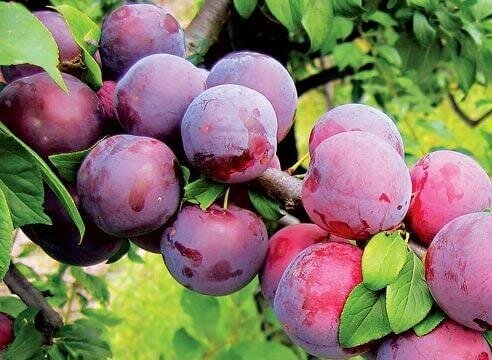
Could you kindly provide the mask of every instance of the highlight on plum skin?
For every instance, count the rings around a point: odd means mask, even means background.
[[[380,110],[364,104],[346,104],[334,108],[324,114],[318,119],[311,132],[309,142],[309,148],[310,154],[325,140],[332,136],[342,132],[351,131],[363,131],[371,133],[388,142],[403,159],[404,155],[404,147],[402,137],[393,121],[390,117]]]
[[[0,312],[0,351],[6,348],[9,344],[13,342],[14,338],[14,320],[11,316],[7,314],[2,312],[1,314]]]
[[[265,262],[259,275],[261,290],[264,297],[271,306],[273,306],[274,297],[281,277],[287,267],[296,256],[303,250],[309,246],[319,242],[327,241],[329,237],[328,233],[316,225],[307,224],[301,224],[289,225],[276,232],[270,239],[268,245],[268,250]]]
[[[69,28],[62,15],[53,11],[36,11],[32,14],[37,17],[44,26],[48,29],[56,43],[59,53],[59,62],[65,62],[76,61],[81,55],[81,50],[73,38]],[[45,71],[40,67],[29,64],[20,64],[18,65],[2,66],[1,68],[4,76],[7,82],[11,82],[17,79]],[[75,72],[73,75],[77,75]]]
[[[68,93],[63,92],[47,73],[43,72],[19,79],[7,85],[0,94],[0,112],[2,116],[2,121],[12,132],[29,145],[39,154],[46,157],[53,154],[78,151],[87,149],[103,136],[105,125],[100,113],[100,104],[96,94],[85,84],[73,76],[66,74],[62,74],[63,79],[68,88]]]
[[[404,218],[410,204],[411,192],[411,182],[409,172],[403,160],[389,144],[372,134],[359,131],[338,133],[321,143],[313,154],[302,188],[302,201],[305,209],[313,222],[330,233],[344,238],[356,240],[365,240],[377,233],[397,227]]]
[[[99,228],[108,233],[115,236],[135,237],[149,233],[164,225],[177,209],[180,201],[179,169],[177,160],[173,153],[164,143],[152,138],[128,135],[115,135],[99,142],[86,157],[80,167],[77,179],[77,189],[81,204],[84,209]]]
[[[268,237],[265,225],[257,215],[250,211],[231,205],[226,210],[214,204],[206,210],[201,210],[198,206],[190,205],[184,207],[177,215],[176,220],[165,230],[161,242],[161,249],[166,266],[174,278],[181,284],[189,289],[203,294],[217,296],[230,294],[246,286],[258,272],[266,255],[268,244]]]
[[[436,328],[431,332],[421,337],[419,337],[411,330],[401,335],[392,337],[386,340],[379,348],[377,354],[377,360],[427,360],[431,359],[448,360],[487,360],[492,359],[492,353],[482,333],[472,330],[466,328],[449,319],[444,321]]]
[[[490,274],[490,267],[492,263],[492,214],[488,212],[480,212],[461,216],[453,220],[442,228],[431,243],[426,253],[425,262],[426,277],[429,288],[435,300],[444,311],[453,319],[463,325],[479,331],[492,330],[492,278]]]
[[[283,65],[273,58],[263,54],[244,51],[229,54],[221,59],[213,66],[207,79],[207,87],[210,88],[214,86],[226,84],[235,84],[245,86],[261,93],[270,101],[276,113],[278,124],[277,137],[279,142],[285,138],[293,123],[297,105],[297,93],[295,85],[290,75]]]
[[[492,206],[492,182],[483,168],[472,158],[459,152],[447,150],[439,150],[428,154],[418,161],[410,171],[412,181],[413,195],[407,219],[411,230],[423,244],[429,245],[436,234],[450,221],[462,215],[479,211]]]
[[[347,358],[365,351],[366,347],[351,349],[345,349],[340,346],[338,339],[340,316],[347,298],[350,293],[362,280],[361,266],[362,250],[353,245],[335,242],[327,242],[309,246],[300,253],[286,269],[279,283],[274,302],[274,310],[284,330],[291,340],[307,352],[318,357],[337,358]]]
[[[132,4],[120,6],[107,16],[103,23],[101,31],[100,51],[104,74],[113,80],[117,80],[134,64],[139,60],[149,55],[161,53],[170,54],[183,57],[185,52],[185,43],[184,32],[175,18],[163,7],[150,4]]]
[[[217,181],[227,183],[239,183],[251,180],[262,174],[269,166],[276,152],[277,144],[276,138],[277,124],[275,113],[273,107],[265,97],[257,91],[238,85],[229,84],[214,87],[205,91],[195,98],[188,108],[181,123],[181,134],[186,157],[199,172]]]
[[[114,96],[115,107],[121,126],[129,133],[134,135],[149,136],[164,141],[176,138],[179,133],[181,120],[188,106],[205,88],[202,77],[198,69],[186,59],[168,54],[156,54],[145,57],[134,64],[117,84]]]

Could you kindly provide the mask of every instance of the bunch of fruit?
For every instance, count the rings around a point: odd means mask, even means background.
[[[433,298],[449,318],[423,337],[409,331],[384,341],[377,351],[377,359],[492,359],[491,351],[480,331],[492,330],[492,278],[488,273],[492,260],[492,214],[482,211],[492,205],[492,184],[486,172],[471,158],[455,151],[436,151],[425,156],[409,171],[405,163],[403,141],[393,121],[384,113],[367,105],[351,104],[338,107],[321,116],[310,137],[311,162],[302,184],[302,203],[313,224],[297,224],[283,228],[268,239],[267,227],[246,194],[251,182],[270,167],[281,169],[275,150],[293,124],[297,101],[295,84],[284,66],[269,56],[251,52],[237,52],[220,59],[209,72],[185,60],[185,38],[180,25],[166,9],[152,4],[122,5],[104,20],[99,50],[94,56],[100,61],[106,82],[96,93],[78,78],[78,69],[62,75],[69,92],[62,91],[42,69],[25,63],[1,68],[8,85],[0,92],[1,122],[43,157],[89,149],[72,184],[66,183],[85,220],[87,229],[83,239],[52,191],[45,190],[45,209],[54,225],[28,225],[23,230],[52,257],[64,263],[87,266],[105,261],[117,253],[128,238],[144,249],[162,254],[170,274],[186,288],[206,295],[228,295],[244,287],[259,273],[261,289],[291,340],[315,356],[343,359],[375,348],[375,342],[347,348],[340,343],[340,319],[349,296],[364,282],[363,246],[379,234],[410,234],[429,248],[425,257],[425,275]],[[61,64],[75,62],[82,55],[61,15],[55,12],[43,11],[34,14],[50,30],[58,46]],[[190,195],[189,171],[182,165],[188,165],[206,187],[219,189],[206,205],[198,198],[203,192]]]

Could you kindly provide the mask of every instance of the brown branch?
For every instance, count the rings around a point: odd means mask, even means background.
[[[207,52],[211,45],[217,41],[221,30],[229,15],[229,6],[232,0],[205,0],[204,4],[185,30],[187,45],[188,57],[193,58],[196,62],[202,59]]]
[[[24,276],[15,266],[12,262],[3,280],[6,285],[12,293],[17,295],[28,307],[34,307],[40,309],[40,315],[37,319],[36,326],[49,341],[53,335],[63,324],[63,319],[47,302],[44,297]]]
[[[491,109],[477,119],[473,119],[468,115],[461,108],[454,97],[451,93],[448,93],[448,97],[450,101],[452,107],[461,120],[471,127],[475,127],[477,126],[486,119],[490,116],[492,115],[492,109]]]

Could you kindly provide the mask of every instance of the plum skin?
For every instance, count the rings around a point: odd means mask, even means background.
[[[345,349],[340,346],[338,336],[340,316],[349,293],[362,281],[361,263],[362,255],[362,250],[353,245],[335,242],[327,242],[312,245],[302,251],[288,266],[280,280],[274,301],[274,310],[287,335],[298,345],[310,354],[320,357],[337,358],[347,358],[365,350],[365,348]]]
[[[447,150],[439,150],[428,154],[418,161],[410,171],[412,181],[413,195],[407,218],[410,228],[424,245],[429,245],[434,237],[443,226],[459,216],[479,211],[492,206],[492,183],[488,175],[475,160],[459,152]]]
[[[6,348],[9,344],[13,342],[14,338],[14,320],[11,316],[7,314],[2,312],[1,314],[0,312],[0,351]]]
[[[400,156],[404,157],[404,150],[403,141],[397,127],[388,115],[377,109],[367,105],[361,104],[345,104],[334,108],[324,114],[318,119],[311,132],[309,142],[309,151],[311,155],[319,144],[328,138],[336,134],[347,131],[362,131],[369,132],[388,142]]]
[[[302,199],[304,207],[312,220],[318,225],[330,233],[344,238],[356,240],[365,240],[382,231],[394,228],[402,221],[408,209],[411,196],[411,182],[409,172],[403,160],[388,143],[370,133],[359,131],[338,133],[321,143],[314,152],[302,188]]]
[[[293,124],[297,103],[297,93],[295,85],[289,73],[278,61],[271,57],[263,54],[253,52],[243,51],[229,54],[218,61],[211,70],[207,78],[207,87],[210,88],[214,86],[226,84],[235,84],[245,86],[261,93],[270,101],[275,111],[278,122],[277,138],[279,142],[284,139]]]
[[[206,89],[202,76],[197,68],[187,60],[173,55],[165,54],[156,54],[145,57],[134,64],[118,83],[114,94],[115,108],[122,127],[130,134],[153,137],[163,141],[176,138],[179,133],[181,120],[187,108],[194,98]]]
[[[59,53],[59,62],[75,62],[81,55],[81,50],[73,38],[69,28],[62,15],[53,11],[36,11],[32,14],[37,17],[49,31],[53,37],[58,47]],[[0,67],[7,82],[11,82],[17,79],[45,71],[40,67],[29,64],[20,64]],[[75,72],[73,75],[77,75]]]
[[[268,236],[265,226],[259,217],[252,212],[232,205],[226,209],[213,205],[203,212],[197,205],[183,207],[173,224],[165,230],[161,240],[161,249],[165,264],[171,274],[179,283],[191,290],[204,294],[218,296],[230,294],[247,285],[258,272],[266,255],[268,243]]]
[[[93,222],[89,220],[86,214],[81,210],[82,217],[86,226],[86,230],[81,242],[80,238],[79,231],[69,216],[52,191],[45,187],[45,194],[44,207],[46,214],[52,219],[52,225],[42,225],[38,224],[25,226],[22,230],[31,240],[42,248],[46,254],[57,261],[67,264],[77,266],[89,266],[101,263],[112,257],[120,249],[123,244],[123,240],[119,238],[111,236],[100,230]],[[76,195],[75,187],[67,187],[72,195],[77,206],[78,206],[78,199]]]
[[[46,157],[52,154],[78,151],[87,149],[103,136],[105,125],[100,115],[100,104],[96,94],[85,84],[73,76],[66,74],[62,74],[64,81],[68,88],[68,94],[61,90],[48,74],[43,72],[19,79],[7,85],[0,94],[0,112],[2,116],[2,121],[10,130],[34,149],[39,154]]]
[[[275,154],[277,145],[276,137],[277,127],[276,115],[272,106],[264,96],[257,91],[238,85],[229,84],[214,87],[205,91],[195,98],[188,108],[181,123],[181,133],[186,156],[195,168],[203,174],[217,181],[227,183],[239,183],[251,180],[262,174],[269,166]]]
[[[130,135],[115,135],[99,142],[86,157],[80,167],[77,179],[77,190],[82,206],[97,226],[111,235],[132,237],[147,234],[161,227],[174,214],[179,204],[180,197],[179,170],[176,158],[170,149],[163,143],[155,139]]]
[[[485,339],[481,333],[464,327],[451,320],[445,320],[435,329],[426,335],[419,337],[411,330],[397,337],[387,339],[379,348],[377,354],[377,360],[426,360],[430,359],[437,360],[487,360],[492,359],[492,353]]]
[[[453,319],[463,325],[478,331],[492,330],[492,278],[489,273],[492,262],[492,214],[488,212],[481,212],[461,216],[453,220],[442,228],[431,243],[426,254],[425,261],[426,279],[432,295],[441,308]]]
[[[166,224],[162,227],[148,234],[136,237],[130,239],[134,244],[145,251],[157,254],[161,254],[160,246],[162,235],[166,227]]]
[[[176,19],[162,7],[150,4],[133,4],[120,6],[108,15],[102,24],[100,50],[104,72],[110,79],[117,80],[135,63],[146,56],[161,53],[170,54],[183,57],[185,52],[185,42],[184,33]]]

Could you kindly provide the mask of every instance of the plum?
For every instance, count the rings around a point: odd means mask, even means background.
[[[80,200],[82,206],[97,226],[104,231],[115,236],[133,237],[147,234],[164,225],[177,209],[180,199],[179,168],[177,160],[171,150],[163,143],[155,139],[130,135],[115,135],[99,142],[86,157],[80,167],[77,179],[77,189]]]
[[[133,243],[143,250],[157,254],[161,254],[160,245],[161,240],[163,232],[166,226],[164,224],[163,228],[160,228],[148,234],[136,237],[130,239]]]
[[[263,295],[270,305],[273,305],[276,290],[281,277],[287,267],[296,256],[303,250],[309,246],[319,242],[327,241],[329,237],[328,233],[315,224],[300,224],[290,225],[276,232],[270,239],[268,245],[268,251],[264,265],[259,275],[260,284]]]
[[[50,189],[45,187],[45,191],[44,208],[46,213],[52,220],[52,225],[42,225],[38,224],[25,226],[22,230],[31,240],[42,248],[46,254],[57,261],[67,264],[77,266],[91,266],[105,261],[112,257],[120,249],[123,244],[123,240],[119,238],[111,236],[98,229],[82,210],[81,213],[86,227],[86,231],[81,242],[80,236],[77,228],[55,195]],[[68,188],[77,206],[79,205],[78,196],[77,198],[75,186],[69,186]]]
[[[182,141],[186,156],[195,168],[203,174],[219,182],[232,183],[239,183],[251,180],[259,176],[267,169],[275,154],[277,145],[276,137],[277,123],[274,109],[267,99],[257,91],[238,85],[229,84],[214,87],[203,92],[191,103],[184,116],[181,126]]]
[[[98,90],[97,95],[99,99],[101,106],[101,115],[105,120],[109,124],[114,124],[118,122],[118,119],[114,103],[114,95],[117,83],[113,81],[104,81],[102,87]]]
[[[245,86],[261,93],[270,101],[275,111],[278,122],[277,137],[278,141],[283,140],[289,131],[293,123],[297,105],[297,94],[294,82],[287,70],[278,61],[271,57],[263,54],[253,52],[243,51],[230,54],[221,59],[213,66],[207,79],[207,87],[210,88],[214,86],[226,84],[235,84]]]
[[[0,111],[2,122],[15,134],[33,148],[36,152],[45,157],[56,153],[71,152],[83,150],[89,147],[102,137],[105,125],[100,115],[100,103],[95,93],[85,84],[71,75],[63,74],[63,78],[68,88],[68,94],[61,90],[48,74],[43,72],[19,79],[7,85],[0,94]]]
[[[361,266],[362,250],[353,245],[335,242],[327,242],[312,245],[303,250],[288,266],[280,280],[274,300],[274,310],[285,331],[292,341],[301,347],[307,352],[318,357],[339,358],[347,358],[365,350],[365,347],[350,349],[345,349],[340,346],[338,336],[340,317],[344,304],[350,293],[362,280]]]
[[[246,286],[258,272],[266,255],[268,244],[268,236],[265,226],[259,217],[252,212],[232,205],[226,209],[213,205],[204,211],[197,206],[185,206],[178,214],[173,224],[165,230],[161,242],[161,249],[165,263],[172,276],[180,283],[189,289],[203,294],[216,296],[230,294]]]
[[[163,141],[178,137],[181,120],[187,108],[194,98],[200,94],[205,88],[202,76],[196,67],[185,59],[170,54],[156,54],[145,57],[134,64],[118,83],[115,92],[115,105],[119,120],[122,126],[129,134],[154,137]]]
[[[278,170],[281,170],[281,166],[280,161],[277,155],[274,155],[274,156],[271,161],[269,165],[269,167],[274,168]]]
[[[51,33],[58,47],[60,62],[66,62],[75,63],[79,61],[81,56],[81,50],[75,41],[67,24],[64,19],[59,13],[51,11],[37,11],[32,14],[36,16]],[[45,71],[40,67],[28,64],[19,64],[19,65],[2,66],[2,71],[7,82],[11,82],[22,77],[33,75]],[[73,75],[77,75],[76,71]]]
[[[149,55],[163,53],[183,57],[185,53],[185,43],[184,32],[175,18],[163,7],[150,4],[132,4],[120,6],[107,16],[102,25],[100,51],[104,72],[110,79],[117,80],[134,64],[139,60]]]
[[[455,151],[445,150],[439,150],[428,154],[418,161],[410,171],[412,182],[413,194],[407,218],[410,228],[424,245],[428,245],[443,226],[459,216],[479,211],[492,206],[492,182],[483,168],[474,160],[468,156]]]
[[[411,196],[411,182],[409,172],[403,160],[389,144],[371,133],[359,131],[350,131],[337,134],[322,142],[314,152],[302,188],[302,202],[309,216],[316,224],[330,233],[347,239],[364,240],[379,232],[397,227],[403,219],[408,209]]]
[[[490,276],[490,267],[492,263],[492,214],[488,212],[480,212],[461,216],[453,220],[442,228],[432,241],[426,254],[425,261],[426,278],[432,295],[441,308],[453,319],[463,325],[479,331],[492,330],[492,276]]]
[[[388,142],[403,158],[404,152],[403,141],[397,128],[392,119],[383,112],[370,106],[362,104],[345,104],[332,109],[320,117],[312,129],[309,141],[309,150],[311,155],[321,142],[338,133],[349,131],[364,131],[369,132]]]
[[[14,338],[14,319],[9,315],[5,313],[0,313],[0,350],[2,350],[6,348],[9,344],[13,342]]]
[[[492,353],[485,339],[480,332],[475,331],[465,328],[451,320],[446,320],[429,334],[419,337],[411,330],[397,337],[387,339],[379,348],[377,354],[377,360],[486,360],[492,359]]]

